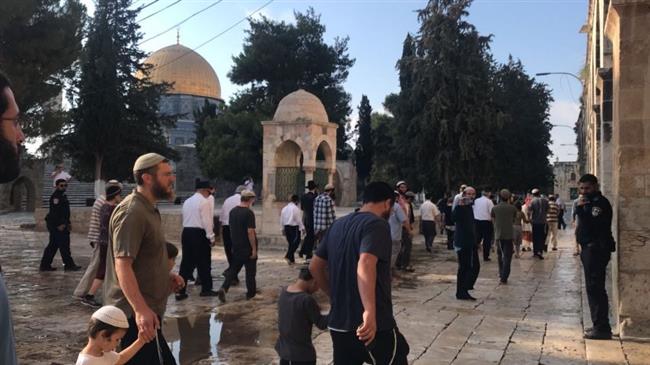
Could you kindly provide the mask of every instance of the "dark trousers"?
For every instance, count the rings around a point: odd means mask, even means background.
[[[316,361],[293,361],[281,359],[280,361],[280,365],[316,365]]]
[[[200,228],[183,228],[181,239],[182,249],[182,258],[180,266],[179,274],[186,281],[193,277],[193,272],[196,267],[203,292],[211,291],[213,286],[211,274],[211,250],[210,241],[207,239],[205,230]],[[185,287],[181,292],[185,293]]]
[[[57,251],[59,251],[63,262],[66,267],[72,267],[76,266],[71,254],[70,245],[70,233],[67,228],[62,232],[55,228],[49,231],[49,242],[44,251],[40,265],[41,268],[46,268],[51,266]]]
[[[475,220],[476,226],[477,237],[477,241],[479,245],[482,243],[483,251],[483,257],[486,261],[489,257],[490,251],[491,250],[494,233],[493,225],[491,221]]]
[[[412,238],[408,232],[404,228],[402,232],[401,248],[396,261],[396,267],[401,268],[405,268],[409,266],[411,257],[412,247]]]
[[[480,261],[478,251],[478,246],[475,246],[472,251],[471,266],[471,271],[470,269],[471,274],[469,284],[469,290],[473,289],[476,282],[479,276],[480,270]]]
[[[559,212],[558,219],[558,228],[559,230],[563,230],[566,229],[566,224],[564,218],[565,211],[564,210],[560,210]]]
[[[404,337],[397,328],[390,330],[376,332],[375,340],[367,347],[357,337],[355,331],[345,332],[330,331],[333,344],[334,365],[358,365],[366,363],[381,365],[408,365],[407,356],[410,350],[408,343]]]
[[[241,258],[233,257],[233,263],[226,274],[226,277],[222,285],[222,289],[227,292],[235,278],[236,278],[243,267],[245,267],[246,273],[246,277],[247,297],[249,298],[255,296],[256,290],[256,267],[257,259]]]
[[[532,226],[533,251],[536,254],[542,254],[545,248],[546,234],[546,223],[533,223]]]
[[[513,245],[513,240],[498,240],[497,245],[497,251],[499,271],[499,275],[502,282],[507,282],[511,269],[511,261],[512,259],[514,246]]]
[[[223,227],[222,225],[222,239],[224,247],[224,252],[225,252],[228,264],[228,268],[224,271],[227,272],[233,266],[232,247],[232,241],[230,233],[230,230],[228,225],[224,225]],[[235,278],[238,280],[237,275]]]
[[[473,255],[475,250],[467,248],[462,248],[457,252],[458,262],[457,281],[457,285],[456,296],[459,297],[467,295],[469,290],[473,285],[472,279],[473,275],[472,266]]]
[[[610,333],[611,329],[609,321],[609,310],[608,297],[605,286],[606,274],[606,269],[611,256],[609,249],[600,247],[594,243],[584,245],[580,245],[582,249],[580,254],[585,276],[585,283],[590,311],[594,329],[603,332]]]
[[[164,337],[161,328],[158,331],[158,344],[160,348],[160,355],[163,361],[159,358],[158,347],[155,339],[150,342],[145,344],[125,365],[176,365],[176,362],[170,349]],[[128,318],[129,327],[121,342],[121,348],[125,349],[138,339],[138,328],[134,317]],[[160,324],[162,321],[159,316]]]
[[[305,237],[302,244],[299,254],[307,259],[311,259],[313,255],[314,244],[315,240],[315,235],[314,231],[313,224],[310,225],[309,222],[306,222],[305,227]]]
[[[295,253],[300,243],[300,232],[298,226],[292,226],[284,225],[284,234],[287,240],[288,246],[287,255],[286,253],[285,258],[289,259],[291,262],[295,262]]]
[[[454,249],[454,236],[455,232],[454,230],[446,229],[447,237],[447,249],[451,250]]]
[[[429,250],[431,250],[436,234],[436,226],[434,221],[422,221],[422,232],[425,238],[425,247]]]

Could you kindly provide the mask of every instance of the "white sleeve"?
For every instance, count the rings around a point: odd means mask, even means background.
[[[206,232],[206,238],[212,242],[214,239],[213,224],[213,220],[214,214],[210,204],[209,200],[205,199],[200,206],[200,214],[202,226]]]

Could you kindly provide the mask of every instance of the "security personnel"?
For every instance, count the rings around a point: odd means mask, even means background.
[[[77,271],[82,268],[76,265],[71,256],[70,247],[70,208],[68,199],[65,193],[68,182],[64,179],[58,179],[56,182],[56,188],[49,201],[49,212],[45,219],[49,234],[49,243],[44,251],[40,266],[40,271],[52,271],[57,270],[51,264],[56,253],[59,249],[64,265],[64,271]]]
[[[577,203],[576,214],[579,218],[576,230],[576,238],[581,247],[581,259],[585,275],[586,288],[593,326],[585,332],[584,339],[611,339],[611,329],[609,321],[609,315],[608,298],[605,286],[606,274],[606,269],[611,256],[611,252],[615,251],[615,242],[613,238],[611,229],[612,217],[612,208],[610,202],[600,193],[596,176],[587,173],[579,181],[579,190],[581,195]]]

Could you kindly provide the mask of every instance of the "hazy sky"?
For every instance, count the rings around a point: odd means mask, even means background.
[[[322,23],[327,27],[326,40],[330,44],[336,36],[350,36],[349,52],[356,62],[345,85],[346,90],[352,94],[353,119],[356,119],[357,107],[363,94],[368,95],[374,110],[382,110],[382,102],[387,94],[399,91],[397,74],[395,64],[401,53],[403,40],[407,32],[415,33],[419,27],[415,11],[425,6],[427,0],[319,0],[315,1],[287,0],[276,0],[259,13],[276,20],[293,21],[293,10],[304,11],[311,6],[322,16]],[[578,73],[584,64],[586,43],[584,34],[578,33],[587,16],[587,0],[475,0],[469,11],[469,21],[475,25],[480,33],[493,35],[492,52],[498,61],[505,62],[509,55],[521,59],[528,73],[555,71]],[[194,48],[233,25],[267,2],[267,0],[224,0],[180,26],[180,43],[190,48]],[[248,22],[244,22],[197,50],[214,68],[220,79],[223,99],[228,100],[238,90],[238,86],[232,84],[226,75],[232,67],[232,56],[240,53]],[[551,109],[551,123],[573,126],[578,115],[581,86],[577,80],[566,76],[547,76],[541,79],[551,87],[555,100]],[[209,0],[182,0],[181,2],[141,22],[145,39],[169,28],[192,14],[217,1]],[[576,159],[575,135],[571,129],[558,127],[552,131],[554,155],[563,161]],[[151,52],[176,42],[176,29],[141,45],[146,51]],[[141,19],[171,4],[177,0],[135,0],[136,5],[153,3],[141,12]],[[93,14],[93,0],[82,0]]]

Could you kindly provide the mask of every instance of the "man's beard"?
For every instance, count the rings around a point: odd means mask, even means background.
[[[158,179],[155,179],[152,188],[152,192],[154,196],[157,200],[163,200],[172,201],[174,198],[174,194],[173,190],[169,191],[163,186],[160,183]]]
[[[20,157],[16,146],[0,135],[0,183],[7,183],[17,178],[20,172]]]

